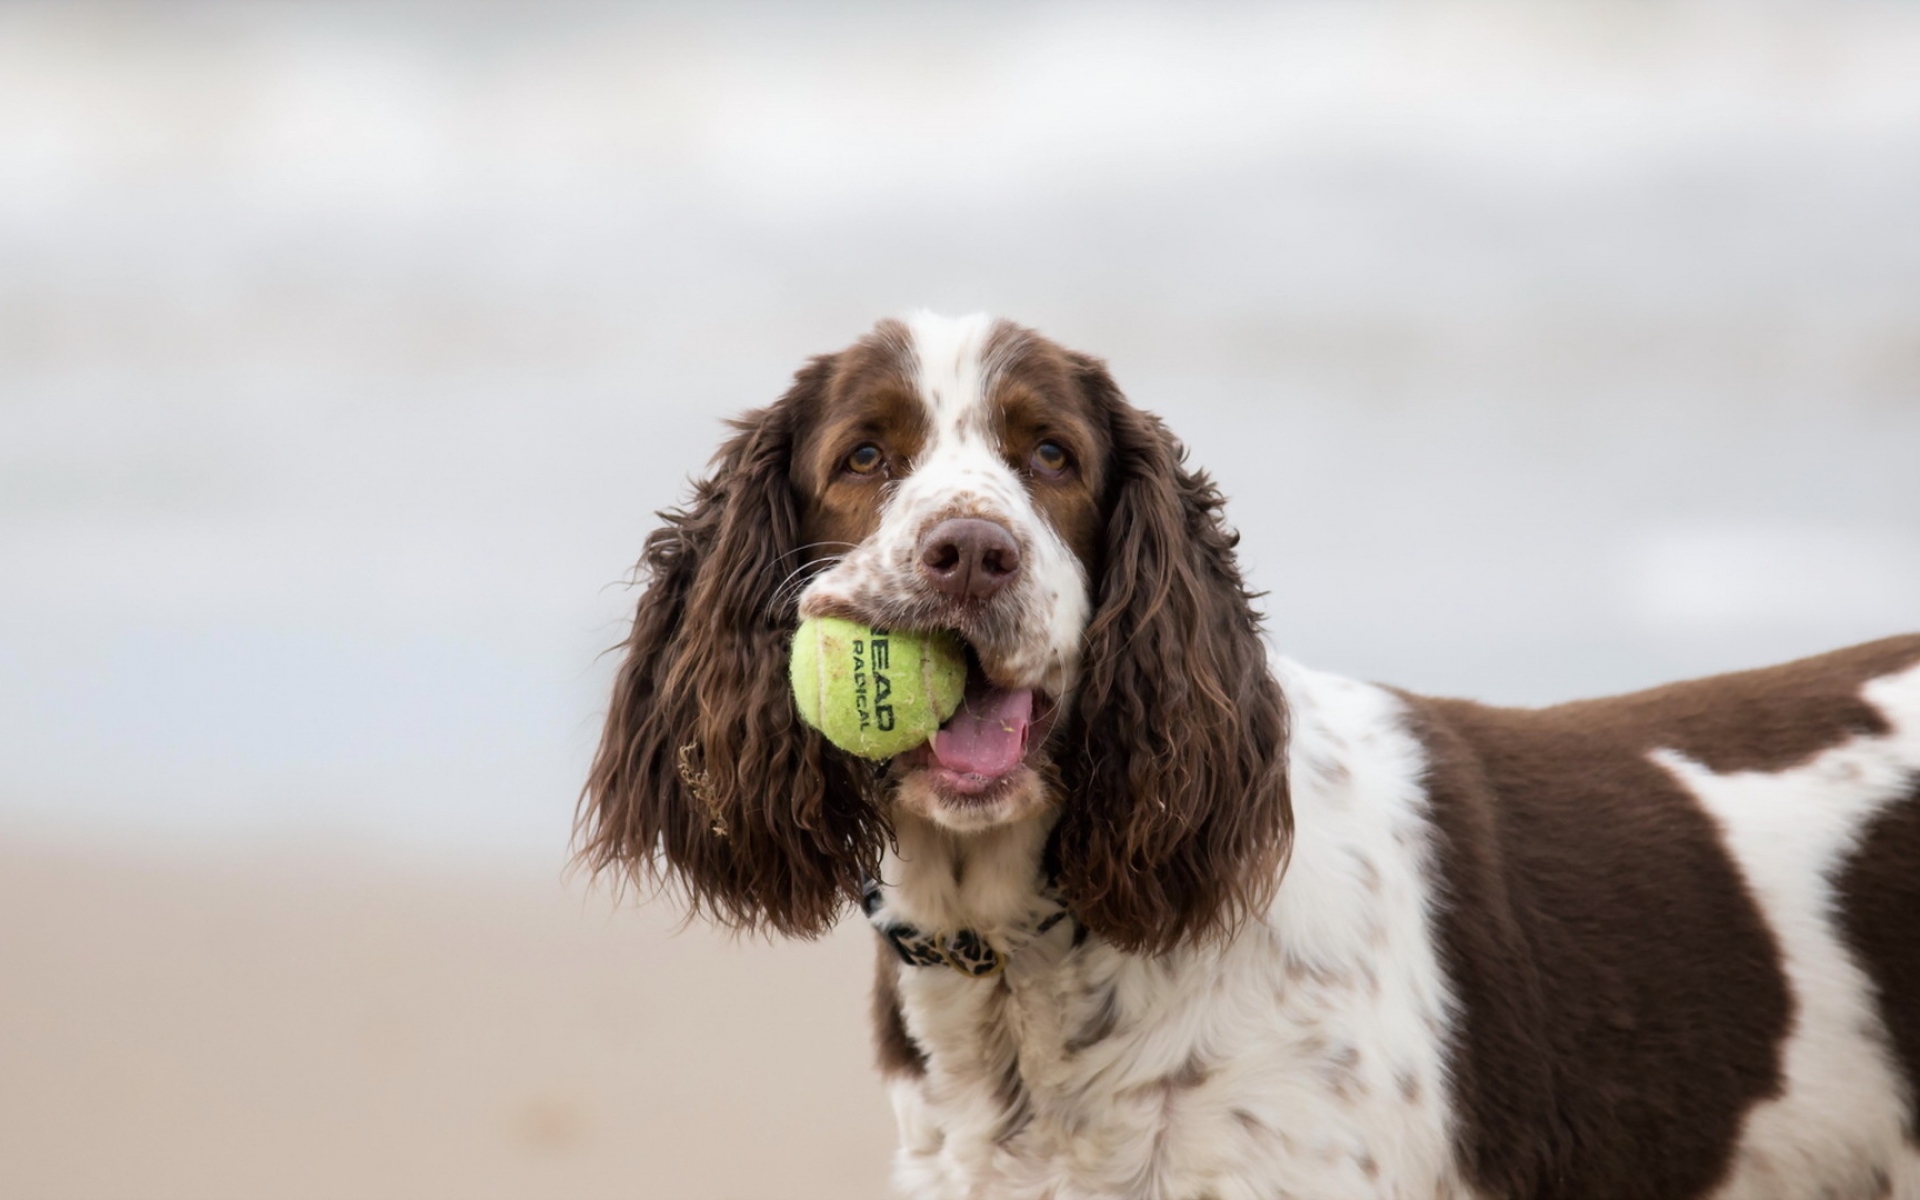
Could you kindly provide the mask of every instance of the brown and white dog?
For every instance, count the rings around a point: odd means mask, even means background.
[[[580,819],[586,861],[680,884],[696,911],[733,925],[809,937],[858,904],[880,930],[876,1031],[902,1134],[895,1181],[906,1196],[1208,1200],[1353,1197],[1431,1198],[1920,1197],[1920,636],[1892,639],[1778,667],[1535,711],[1426,698],[1319,674],[1267,655],[1214,488],[1157,419],[1128,405],[1101,364],[1005,322],[914,315],[807,364],[779,402],[744,417],[692,499],[647,540],[643,592]],[[893,628],[958,630],[972,658],[967,704],[929,744],[880,767],[841,755],[795,717],[784,669],[798,618],[830,612]]]

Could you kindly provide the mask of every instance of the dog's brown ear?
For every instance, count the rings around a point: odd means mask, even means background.
[[[857,901],[863,874],[875,873],[885,833],[850,763],[796,718],[786,675],[797,589],[783,586],[800,567],[800,514],[789,476],[797,432],[819,407],[835,363],[829,355],[810,362],[779,402],[741,418],[686,508],[660,513],[664,524],[648,538],[640,568],[644,584],[601,739],[575,822],[580,859],[595,871],[613,868],[641,882],[677,882],[695,912],[736,927],[811,937],[827,931],[845,903]]]
[[[1222,522],[1223,496],[1204,474],[1184,468],[1184,450],[1158,419],[1127,404],[1100,363],[1076,356],[1078,381],[1109,424],[1114,474],[1109,493],[1104,550],[1070,723],[1059,765],[1067,797],[1050,852],[1065,901],[1086,926],[1127,950],[1159,951],[1185,940],[1222,934],[1270,903],[1290,845],[1293,824],[1286,775],[1287,714],[1234,553],[1238,538]]]

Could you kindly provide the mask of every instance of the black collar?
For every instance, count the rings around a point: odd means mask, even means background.
[[[1004,970],[1010,952],[999,950],[974,929],[961,929],[945,935],[923,931],[912,925],[885,919],[881,914],[883,898],[878,881],[869,878],[863,882],[863,908],[870,921],[906,965],[920,967],[945,965],[966,976],[977,978],[992,976]],[[1031,926],[1015,931],[1022,944],[1047,932],[1069,917],[1069,911],[1050,895],[1046,898],[1057,907]]]

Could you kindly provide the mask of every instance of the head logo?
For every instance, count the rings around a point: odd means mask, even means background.
[[[851,646],[852,660],[853,700],[862,732],[873,726],[884,733],[895,729],[895,709],[889,702],[892,691],[890,676],[890,643],[888,631],[876,629],[871,640],[854,639]]]

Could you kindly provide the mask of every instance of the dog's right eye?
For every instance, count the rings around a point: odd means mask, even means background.
[[[870,475],[876,472],[885,464],[885,453],[874,443],[865,443],[853,450],[846,459],[845,466],[849,472],[860,475]]]

